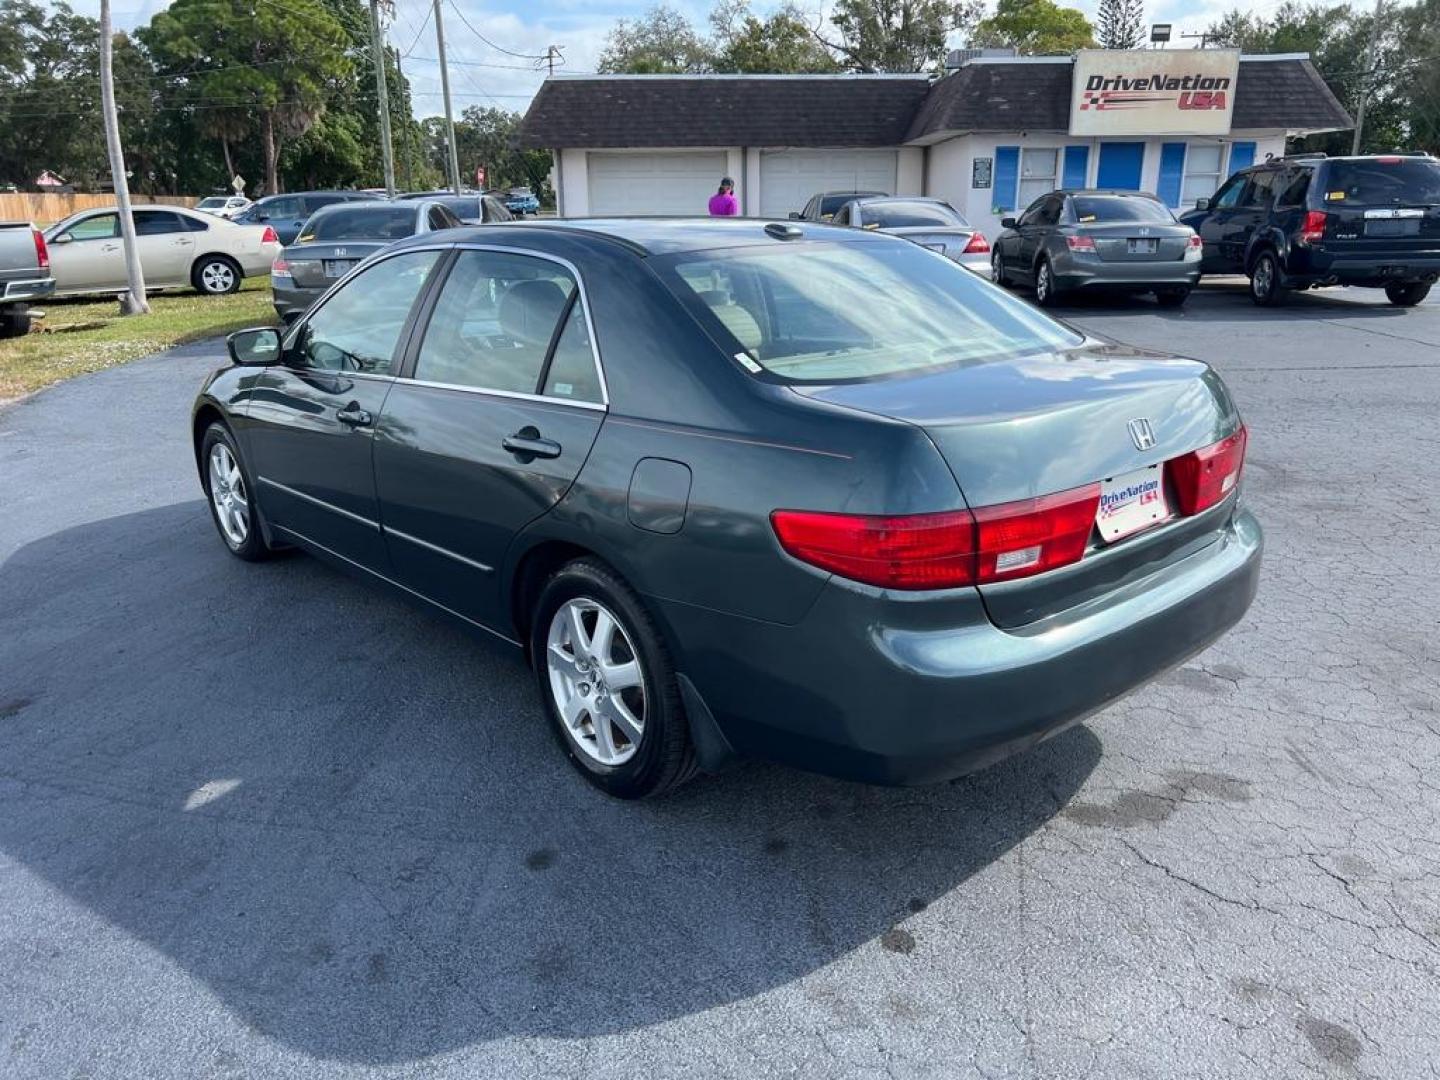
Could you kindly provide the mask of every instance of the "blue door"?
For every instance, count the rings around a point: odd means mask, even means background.
[[[1105,188],[1125,190],[1140,190],[1145,143],[1141,142],[1106,142],[1101,144],[1096,184],[1097,188]]]

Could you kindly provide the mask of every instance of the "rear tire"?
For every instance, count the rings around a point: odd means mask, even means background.
[[[1281,271],[1278,261],[1272,252],[1264,251],[1257,257],[1250,270],[1250,296],[1257,305],[1267,307],[1276,306],[1284,301],[1287,291],[1281,280]]]
[[[1159,305],[1166,308],[1177,308],[1183,305],[1188,300],[1191,290],[1188,286],[1181,286],[1156,290],[1156,298]]]
[[[1403,284],[1390,284],[1385,286],[1385,292],[1390,304],[1400,307],[1412,307],[1424,300],[1431,288],[1431,284],[1427,282],[1414,282]]]
[[[609,567],[595,559],[585,558],[566,563],[543,587],[530,626],[530,650],[537,683],[553,733],[574,768],[595,787],[620,799],[639,799],[659,795],[689,780],[698,769],[674,667],[664,642],[636,592]]]
[[[244,277],[242,269],[233,259],[222,255],[206,255],[197,260],[192,270],[192,283],[196,290],[206,295],[226,295],[234,293],[240,289]]]
[[[1042,258],[1036,267],[1035,280],[1035,293],[1037,303],[1042,307],[1052,307],[1059,303],[1060,291],[1055,282],[1053,271],[1048,258]]]
[[[0,338],[12,338],[25,336],[30,332],[32,323],[32,315],[28,310],[12,311],[0,312]]]

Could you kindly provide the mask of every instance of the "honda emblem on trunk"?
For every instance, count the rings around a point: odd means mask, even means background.
[[[1128,421],[1127,426],[1132,440],[1137,450],[1146,450],[1154,446],[1156,441],[1150,422],[1147,418],[1135,418]]]

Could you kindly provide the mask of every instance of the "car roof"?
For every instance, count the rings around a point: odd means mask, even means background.
[[[841,243],[908,243],[879,233],[805,221],[736,217],[722,218],[676,218],[593,218],[505,223],[446,230],[445,237],[457,243],[477,242],[494,243],[510,240],[523,243],[526,236],[546,235],[621,244],[639,256],[654,256],[719,249],[771,246],[809,239]],[[786,240],[765,231],[768,224],[799,231],[800,235]],[[399,243],[425,244],[428,240],[424,236]],[[434,243],[434,234],[429,234],[428,243]]]
[[[1095,196],[1138,197],[1153,201],[1160,201],[1157,195],[1150,192],[1127,189],[1120,189],[1082,188],[1080,189],[1059,189],[1052,193],[1068,197],[1079,196]]]
[[[873,196],[858,196],[854,201],[869,205],[886,202],[929,203],[939,205],[949,205],[946,201],[937,197],[923,196],[893,195],[877,195]]]

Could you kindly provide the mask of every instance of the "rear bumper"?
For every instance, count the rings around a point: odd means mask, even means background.
[[[975,590],[956,590],[943,596],[888,593],[832,579],[804,620],[793,626],[760,623],[685,605],[657,602],[683,650],[684,668],[732,746],[742,754],[780,761],[811,771],[885,784],[927,783],[953,778],[1028,747],[1076,722],[1209,645],[1242,618],[1257,591],[1263,536],[1253,515],[1236,511],[1213,544],[1095,601],[1017,630],[1001,630],[990,621]]]
[[[327,288],[306,288],[284,283],[284,279],[278,279],[272,276],[271,281],[272,286],[273,304],[278,315],[286,322],[292,321],[305,313],[325,292]]]
[[[1354,253],[1306,250],[1296,245],[1285,278],[1286,285],[1298,286],[1326,282],[1349,285],[1372,286],[1419,281],[1434,281],[1440,278],[1440,250],[1400,251],[1385,253],[1360,252]]]
[[[53,277],[6,281],[0,284],[0,302],[7,303],[37,299],[52,294],[56,288]]]
[[[1200,278],[1200,259],[1193,259],[1135,263],[1105,262],[1097,258],[1071,258],[1055,262],[1054,269],[1057,286],[1063,289],[1126,289],[1141,290],[1170,287],[1194,287]]]

